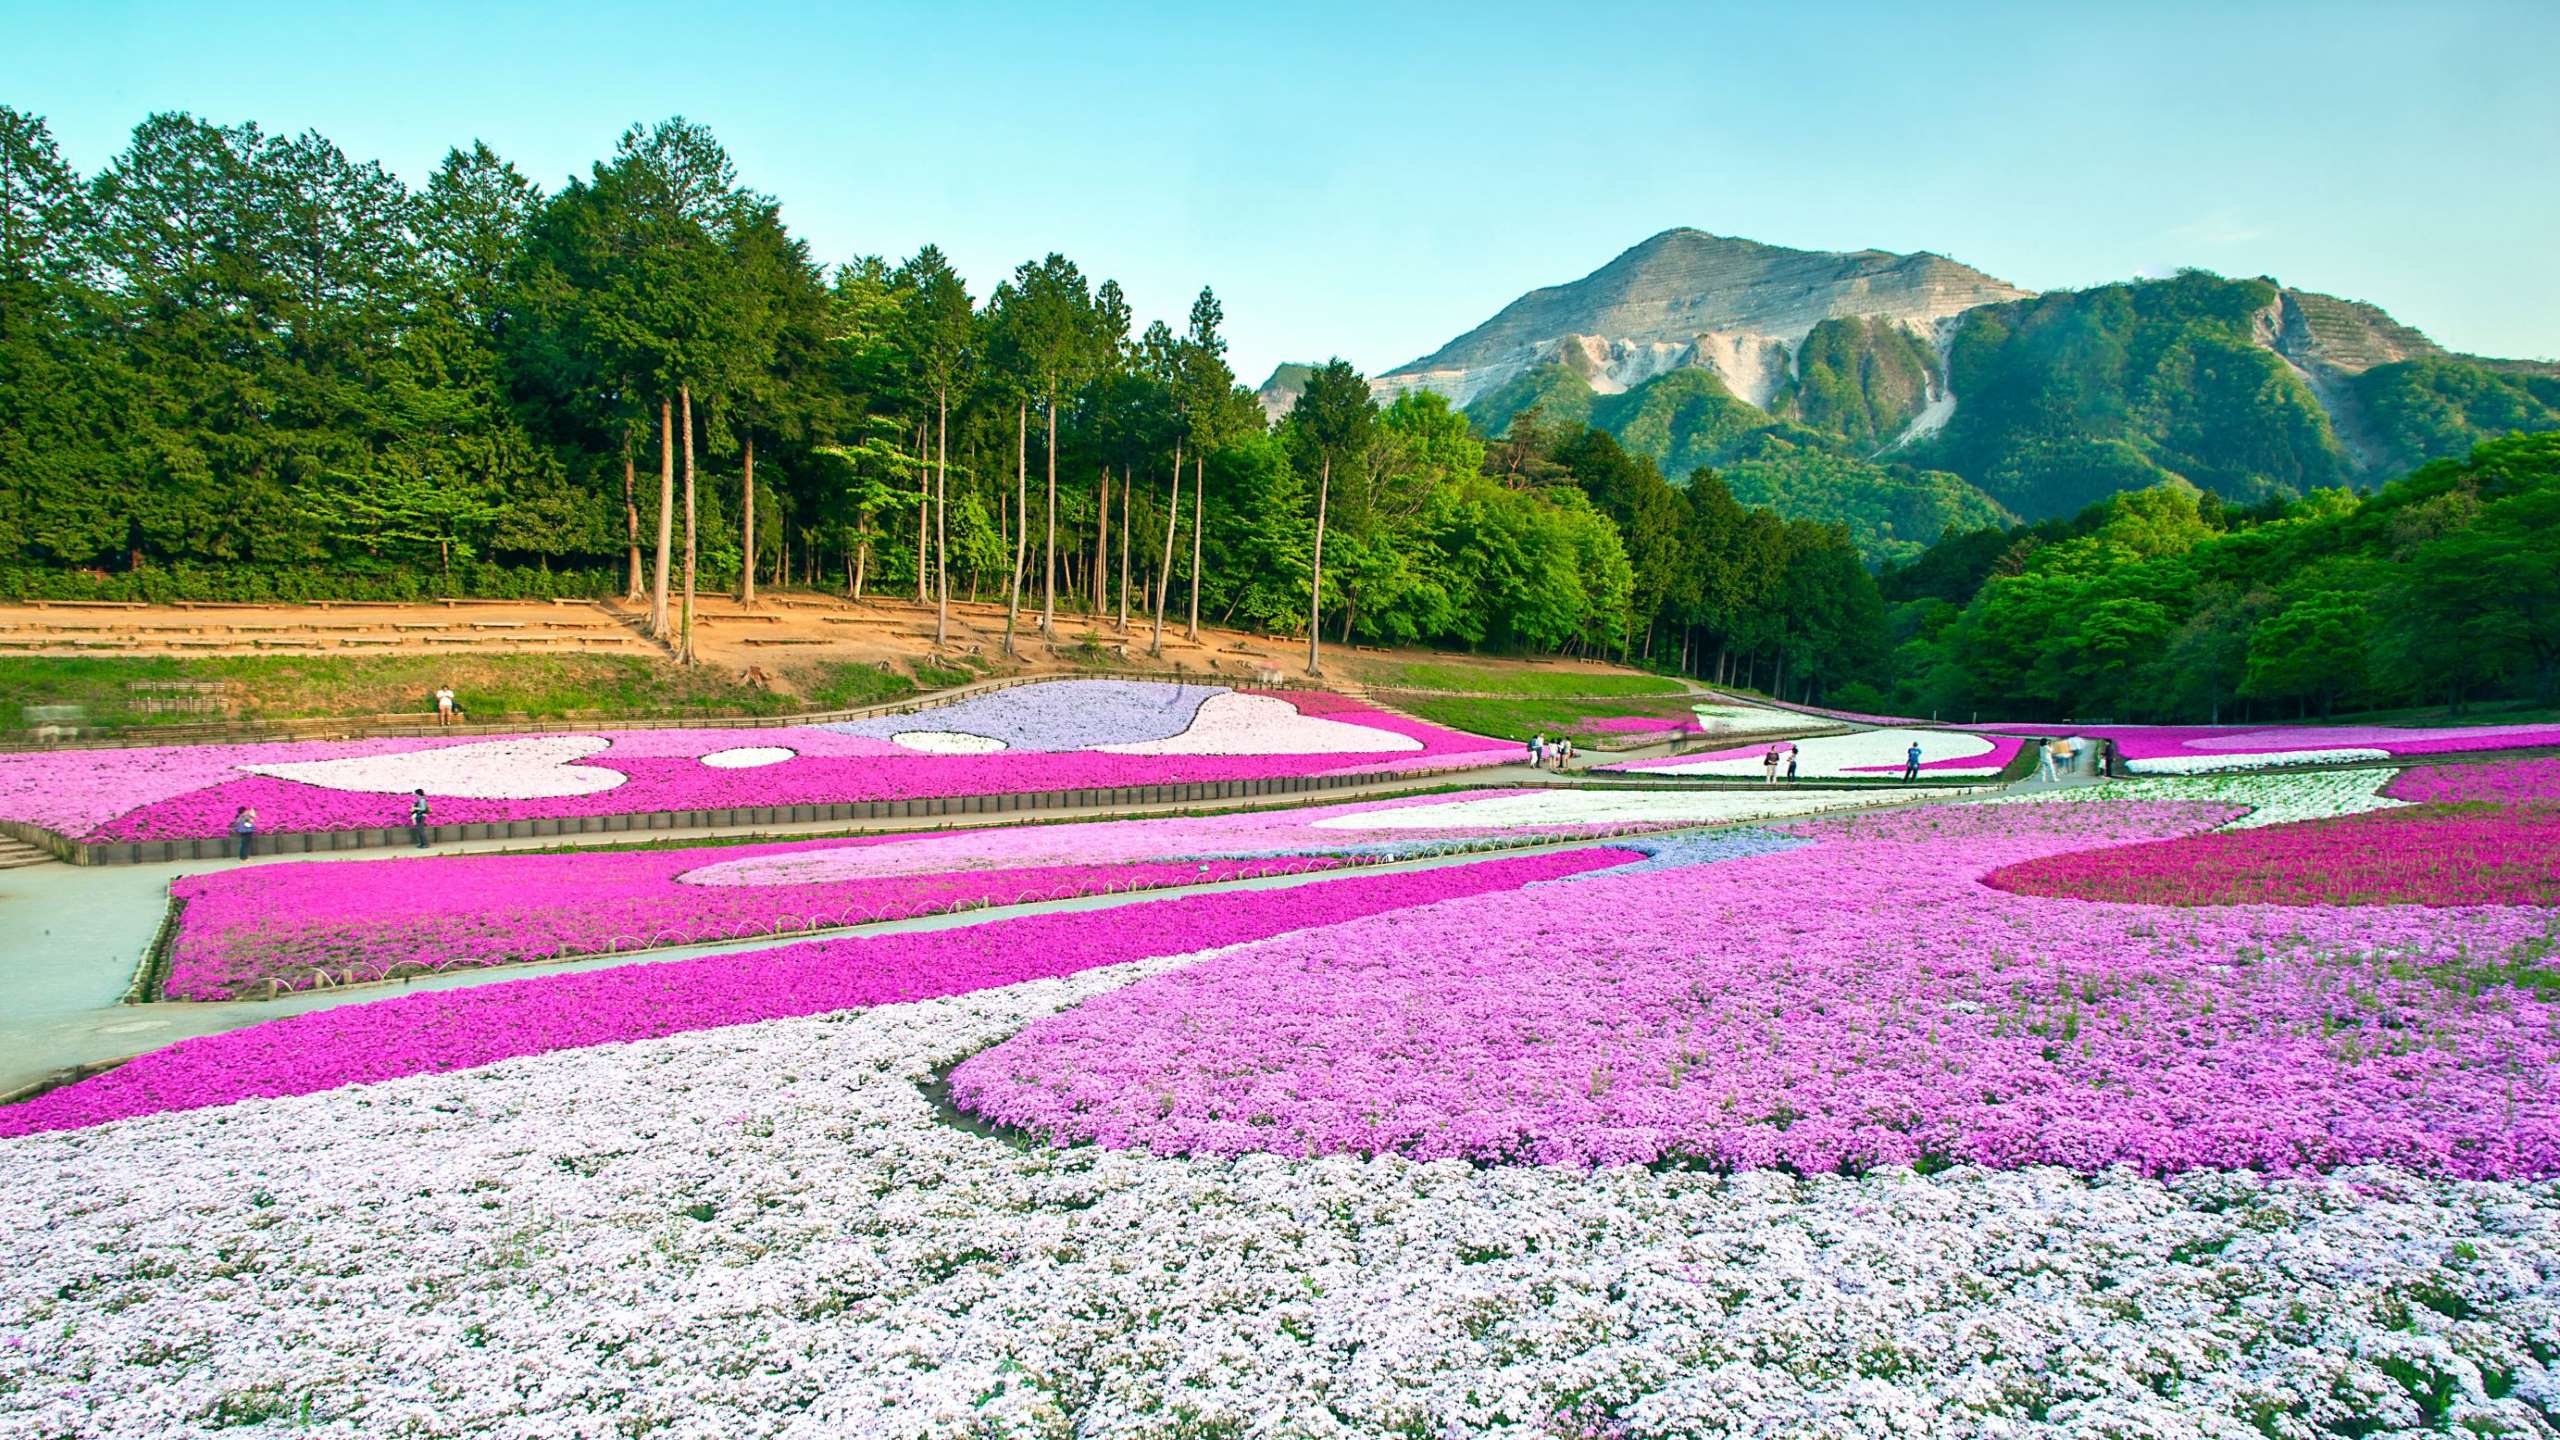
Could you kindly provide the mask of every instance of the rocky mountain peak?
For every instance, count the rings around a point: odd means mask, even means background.
[[[1692,365],[1713,369],[1738,396],[1762,404],[1788,374],[1792,351],[1822,319],[1878,316],[1925,331],[1937,321],[1980,304],[2022,298],[2031,293],[1935,253],[1807,251],[1680,226],[1651,236],[1579,280],[1530,291],[1485,322],[1431,354],[1378,377],[1382,394],[1426,387],[1462,403],[1535,365],[1564,362],[1604,394],[1624,390],[1666,371]]]

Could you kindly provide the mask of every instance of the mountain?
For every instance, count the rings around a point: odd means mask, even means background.
[[[2199,272],[2036,295],[1935,254],[1801,251],[1678,228],[1652,237],[1580,280],[1530,292],[1435,352],[1372,380],[1381,399],[1419,387],[1446,393],[1488,437],[1534,406],[1544,421],[1596,425],[1682,483],[1700,465],[1718,469],[1739,496],[1794,516],[1845,523],[1872,562],[1908,558],[1948,528],[2069,515],[2110,494],[2178,478],[2242,504],[2329,486],[2368,487],[2501,434],[2560,429],[2560,364],[2456,354],[2374,305],[2279,284]],[[1306,367],[1282,366],[1261,393],[1275,418],[1292,404]]]
[[[1437,351],[1376,378],[1383,395],[1416,388],[1437,390],[1463,406],[1528,370],[1555,363],[1581,376],[1596,393],[1619,393],[1683,367],[1711,369],[1739,399],[1767,405],[1793,376],[1795,350],[1824,320],[1881,319],[1925,334],[1935,322],[1986,303],[2022,298],[2030,293],[1944,257],[1927,253],[1805,251],[1679,228],[1654,235],[1578,281],[1531,291]]]

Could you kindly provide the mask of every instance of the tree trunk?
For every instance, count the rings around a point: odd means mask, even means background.
[[[684,513],[685,535],[684,584],[680,659],[689,666],[695,662],[692,629],[697,576],[696,497],[693,431],[688,384],[680,387],[684,441]]]
[[[1047,459],[1046,498],[1044,504],[1044,589],[1040,628],[1044,635],[1053,635],[1056,570],[1055,544],[1056,536],[1056,418],[1055,402],[1053,397],[1047,405]]]
[[[1125,637],[1129,628],[1130,538],[1130,499],[1135,487],[1133,475],[1124,481],[1122,492],[1121,534],[1118,598],[1118,629]]]
[[[658,510],[655,565],[651,589],[650,635],[662,643],[669,638],[668,608],[674,495],[674,416],[671,402],[662,398],[661,413],[662,452],[661,486]]]
[[[849,588],[851,598],[858,603],[862,598],[867,568],[868,551],[870,547],[868,524],[870,516],[867,510],[858,515],[859,532],[856,537]]]
[[[1101,467],[1098,484],[1096,519],[1096,544],[1089,575],[1086,610],[1088,617],[1097,616],[1107,608],[1109,504],[1111,479],[1110,468],[1106,465]]]
[[[742,477],[742,577],[741,604],[752,607],[756,599],[755,571],[756,559],[755,535],[754,456],[754,443],[751,437],[744,441]]]
[[[1204,513],[1203,489],[1205,464],[1205,449],[1195,451],[1194,503],[1188,625],[1187,638],[1199,641],[1199,608],[1202,556],[1202,525]]]
[[[623,460],[628,550],[628,573],[625,600],[630,603],[640,602],[645,590],[644,567],[638,515],[636,504],[636,481],[629,440],[626,436],[623,449]]]
[[[919,488],[919,504],[915,571],[917,604],[921,606],[928,599],[927,572],[928,544],[931,520],[931,477],[929,433],[926,427],[919,425],[918,436]]]
[[[1174,544],[1179,525],[1181,486],[1181,446],[1177,440],[1162,563],[1156,587],[1154,628],[1150,651],[1151,656],[1161,657],[1165,607],[1170,589]]]
[[[947,390],[937,389],[936,454],[934,493],[936,649],[937,656],[947,643],[948,588],[946,514],[947,488]]]
[[[1320,624],[1322,556],[1329,498],[1330,454],[1323,461],[1320,480],[1319,509],[1316,524],[1310,586],[1310,621],[1307,670],[1310,676],[1320,675]]]
[[[1014,656],[1023,578],[1027,553],[1027,404],[1017,404],[1017,493],[1015,501],[1014,551],[1004,644],[1005,655]]]

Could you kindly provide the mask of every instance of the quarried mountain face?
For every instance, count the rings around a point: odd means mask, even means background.
[[[1434,353],[1377,378],[1382,396],[1420,387],[1439,391],[1461,405],[1533,368],[1554,363],[1573,371],[1600,394],[1621,393],[1674,369],[1707,368],[1738,398],[1765,407],[1793,375],[1795,352],[1816,325],[1834,318],[1882,319],[1926,335],[1941,320],[1981,304],[2023,298],[2030,293],[1944,257],[1925,253],[1804,251],[1680,228],[1654,235],[1581,280],[1531,292]]]

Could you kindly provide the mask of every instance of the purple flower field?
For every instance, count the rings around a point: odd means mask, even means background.
[[[2459,1177],[2560,1175],[2560,1009],[2536,975],[2555,938],[2550,914],[2515,908],[2100,905],[2003,893],[1980,882],[2003,864],[2199,832],[2240,812],[2228,804],[1939,805],[1935,808],[1784,826],[1815,844],[1701,866],[1590,877],[1309,932],[1206,960],[1042,1020],[954,1072],[954,1097],[984,1117],[1059,1138],[1193,1155],[1355,1153],[1584,1166],[1653,1161],[1822,1171],[1931,1160],[2165,1173],[2206,1166],[2296,1173],[2376,1160]]]

